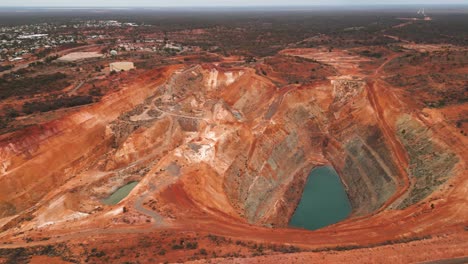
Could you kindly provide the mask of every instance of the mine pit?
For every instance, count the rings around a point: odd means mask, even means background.
[[[352,208],[346,193],[338,175],[332,167],[328,166],[322,166],[313,169],[308,177],[300,202],[289,223],[291,227],[297,227],[314,230],[336,223],[343,220],[348,217],[351,212]]]
[[[198,41],[223,39],[183,31],[155,33],[149,24],[140,30],[128,28],[118,34],[109,28],[109,36],[120,42],[129,40],[134,48],[119,49],[118,55],[104,56],[121,45],[111,39],[93,40],[46,54],[25,68],[7,73],[1,70],[21,66],[0,63],[0,177],[2,188],[0,195],[0,263],[48,263],[48,259],[33,261],[39,255],[60,257],[67,263],[281,263],[414,263],[468,256],[467,160],[468,156],[466,83],[468,55],[467,48],[427,43],[398,43],[398,32],[389,32],[395,39],[383,36],[392,25],[380,19],[372,31],[335,29],[330,36],[320,34],[300,42],[276,41],[275,34],[259,34],[268,24],[249,23],[247,27],[232,30],[221,26],[212,29],[219,33],[242,32],[249,41],[248,45],[222,45],[215,49]],[[188,46],[181,54],[156,48],[158,38],[171,40],[175,36],[184,37]],[[135,69],[123,72],[109,67],[115,61],[134,61]],[[245,49],[251,46],[262,50],[260,55]],[[275,42],[272,50],[261,45]],[[283,28],[279,33],[283,37],[290,34]],[[283,25],[275,22],[272,31]]]

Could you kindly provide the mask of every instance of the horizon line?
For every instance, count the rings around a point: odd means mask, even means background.
[[[293,7],[357,7],[361,6],[363,7],[386,6],[453,6],[468,6],[468,3],[434,3],[430,4],[412,3],[377,3],[367,4],[357,3],[355,4],[325,4],[327,5],[319,4],[305,4],[277,5],[264,5],[260,4],[254,5],[179,5],[166,5],[168,6],[160,5],[152,5],[130,6],[126,5],[110,6],[102,5],[104,6],[82,6],[64,5],[42,6],[36,6],[6,5],[1,5],[0,3],[0,8],[38,8],[42,9],[49,8],[108,8],[112,9],[127,8],[131,9],[132,8],[220,8],[218,7],[227,8],[240,8],[263,7],[280,7],[284,8]]]

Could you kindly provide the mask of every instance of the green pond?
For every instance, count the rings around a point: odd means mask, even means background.
[[[139,182],[131,182],[121,187],[113,193],[107,198],[102,200],[103,203],[109,205],[114,205],[118,203],[128,195],[131,191],[138,183]]]
[[[297,208],[290,221],[289,226],[298,227],[313,230],[338,222],[346,218],[351,212],[351,206],[346,193],[339,177],[335,170],[331,167],[327,166],[322,166],[312,170],[307,180],[302,197]]]

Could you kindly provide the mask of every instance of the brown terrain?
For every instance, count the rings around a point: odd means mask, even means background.
[[[462,263],[468,261],[468,158],[467,119],[468,113],[467,92],[468,57],[466,48],[433,45],[429,48],[413,43],[402,52],[380,47],[373,47],[371,52],[381,52],[382,58],[367,56],[364,48],[289,48],[252,63],[242,63],[234,57],[221,58],[221,62],[184,62],[175,58],[171,64],[124,73],[98,80],[106,85],[114,78],[123,78],[98,101],[69,111],[59,110],[41,115],[39,120],[33,115],[14,121],[17,129],[0,135],[0,177],[2,188],[0,195],[0,263],[11,261],[38,263],[133,263],[183,262],[200,263],[308,263],[321,262],[344,263]],[[341,177],[353,209],[352,213],[345,221],[314,231],[289,227],[288,223],[298,204],[310,169],[322,165],[332,165]],[[135,181],[139,183],[125,199],[115,205],[105,205],[101,201],[123,185]]]

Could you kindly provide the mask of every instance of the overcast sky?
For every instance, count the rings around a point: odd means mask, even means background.
[[[21,6],[26,7],[30,6],[37,7],[45,6],[70,7],[91,7],[95,6],[116,7],[139,7],[143,6],[152,7],[201,6],[268,6],[319,5],[363,5],[388,4],[468,4],[468,0],[447,0],[443,1],[439,0],[0,0],[0,6]]]

